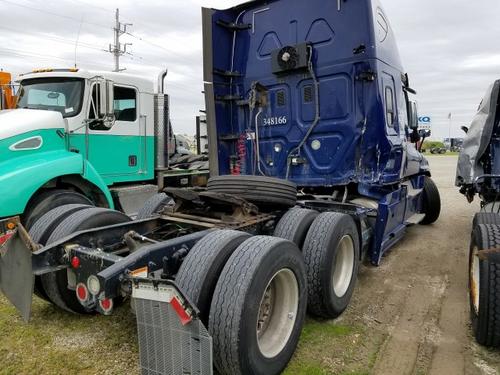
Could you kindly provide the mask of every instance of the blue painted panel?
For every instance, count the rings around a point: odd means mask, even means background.
[[[227,10],[213,12],[212,44],[204,47],[213,49],[213,70],[238,72],[241,76],[226,77],[214,73],[214,84],[216,125],[219,138],[219,174],[230,174],[232,161],[238,154],[238,140],[242,136],[249,139],[245,144],[245,158],[241,161],[240,170],[248,174],[256,173],[256,131],[259,137],[261,169],[268,175],[285,179],[287,168],[287,155],[299,145],[314,122],[316,107],[312,76],[306,69],[282,75],[273,74],[272,52],[285,46],[308,42],[312,47],[312,62],[319,84],[320,121],[300,152],[297,165],[290,166],[290,179],[303,187],[326,186],[339,186],[358,182],[361,191],[364,186],[382,186],[399,184],[401,177],[409,174],[400,171],[408,166],[404,146],[406,136],[406,100],[401,79],[403,72],[394,35],[386,16],[377,0],[343,1],[339,10],[337,1],[311,0],[276,0],[272,1],[255,1]],[[266,88],[268,103],[256,118],[257,110],[250,111],[246,102],[255,81]],[[393,90],[394,123],[388,128],[385,92],[387,85]],[[424,160],[412,156],[408,172],[421,171]],[[243,27],[237,31],[220,24],[234,23]],[[374,72],[374,81],[361,79],[368,72]]]

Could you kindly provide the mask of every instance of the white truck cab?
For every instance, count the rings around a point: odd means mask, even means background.
[[[166,179],[175,174],[174,185],[192,185],[191,179],[207,173],[172,170],[169,166],[169,157],[175,149],[175,141],[170,127],[168,97],[164,92],[164,81],[167,71],[160,73],[156,91],[154,81],[128,74],[74,69],[44,69],[21,75],[18,79],[19,88],[16,109],[0,111],[0,185],[6,193],[0,196],[0,218],[21,214],[26,224],[32,210],[44,201],[54,201],[51,193],[69,190],[74,194],[85,196],[95,205],[120,209],[132,215],[148,197],[163,189]],[[205,177],[193,184],[202,184]],[[48,208],[58,204],[56,199]]]
[[[18,108],[59,112],[64,120],[64,130],[68,135],[69,151],[82,153],[107,184],[154,179],[154,85],[152,81],[128,74],[70,69],[38,71],[23,75],[19,79],[20,88]],[[31,116],[37,117],[38,113],[32,111]]]

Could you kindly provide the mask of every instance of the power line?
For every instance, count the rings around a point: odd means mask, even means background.
[[[39,59],[48,60],[50,61],[54,59],[64,61],[69,61],[73,62],[73,59],[58,56],[42,54],[35,53],[22,50],[13,49],[2,47],[0,47],[0,55],[10,56],[27,57],[34,57]],[[194,89],[190,89],[186,87],[176,83],[169,82],[168,85],[179,91],[194,95],[201,95],[201,88],[199,92]],[[104,64],[97,64],[93,62],[85,60],[79,60],[83,63],[89,66],[92,66],[100,69],[104,69]]]
[[[10,4],[16,6],[40,12],[54,16],[63,18],[85,24],[92,25],[108,29],[116,30],[117,28],[113,28],[109,26],[92,22],[87,21],[83,21],[77,18],[57,13],[43,9],[37,8],[23,4],[16,3],[12,1],[8,0],[0,0],[2,2]],[[136,35],[125,30],[124,34],[128,35],[135,39],[152,46],[162,50],[169,54],[175,56],[181,61],[190,63],[191,61],[179,54],[160,45],[149,40],[142,36]],[[112,52],[113,53],[118,52],[118,48],[113,48],[113,45],[108,52]],[[72,1],[76,1],[86,5],[85,1],[78,0],[70,0]],[[92,6],[100,9],[105,10],[105,8],[94,6]],[[122,54],[127,52],[125,50]]]
[[[27,9],[44,13],[53,16],[68,19],[82,24],[86,24],[101,27],[107,29],[114,29],[119,33],[128,35],[142,42],[162,50],[171,55],[177,56],[181,61],[192,62],[180,55],[140,36],[128,32],[125,26],[122,30],[121,26],[126,24],[120,23],[120,26],[113,28],[109,26],[93,22],[83,21],[77,18],[38,8],[23,4],[16,3],[8,0],[0,0],[2,2]],[[138,56],[134,57],[124,49],[121,49],[121,45],[118,41],[114,46],[110,46],[110,51],[98,47],[94,44],[79,42],[78,45],[87,48],[103,52],[121,53],[120,56],[126,54],[126,57],[134,61],[147,61],[154,66],[159,66],[160,64]],[[14,55],[22,57],[26,56],[49,60],[55,59],[63,61],[73,61],[73,59],[56,56],[52,55],[40,54],[26,51],[0,47],[0,54],[7,55]],[[196,95],[201,95],[201,90],[189,89],[179,84],[171,83],[168,84],[177,90]],[[47,39],[62,43],[72,44],[76,43],[73,40],[57,37],[46,34],[42,34]],[[81,0],[70,0],[108,12],[113,12],[104,8],[89,4]],[[80,61],[87,65],[102,68],[104,64],[98,64],[88,61]],[[40,36],[40,34],[23,31],[24,34]],[[0,25],[0,28],[17,32],[18,30],[11,29]],[[115,69],[118,67],[115,64]]]
[[[42,54],[35,53],[22,50],[12,49],[4,47],[0,47],[0,54],[8,56],[14,55],[22,57],[36,57],[36,58],[52,60],[55,59],[63,61],[69,61],[73,62],[74,60],[71,58],[66,58],[58,56]],[[90,66],[98,67],[102,69],[104,64],[97,64],[93,62],[87,61],[81,61]]]
[[[75,21],[79,23],[81,22],[81,19],[61,14],[43,9],[37,8],[24,4],[20,4],[12,1],[6,0],[0,0],[0,2],[6,3],[15,6],[40,12],[54,16],[71,20]],[[108,29],[113,29],[110,26],[92,22],[85,21],[82,23],[86,24],[100,27]]]
[[[192,63],[192,61],[187,58],[186,57],[181,55],[158,44],[150,41],[141,36],[127,32],[126,34],[142,42],[162,50],[170,55],[175,56],[181,61],[184,62],[188,63]]]
[[[95,9],[105,12],[114,14],[115,13],[112,9],[108,9],[103,7],[88,3],[84,1],[80,0],[69,0],[72,2],[79,3],[85,6],[94,8]]]
[[[18,30],[0,25],[0,30],[6,30],[11,31],[19,35],[30,35],[38,37],[42,37],[45,39],[51,40],[59,43],[75,45],[75,40],[54,36],[50,34],[44,33],[37,33],[25,31]],[[108,50],[103,47],[101,47],[96,44],[92,44],[84,42],[79,41],[78,46],[102,52],[108,52]]]

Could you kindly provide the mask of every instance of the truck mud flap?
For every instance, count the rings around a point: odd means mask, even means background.
[[[34,276],[32,270],[32,252],[21,235],[22,228],[18,228],[12,232],[9,239],[0,246],[0,290],[5,296],[17,309],[20,313],[26,323],[30,318],[34,285]]]
[[[213,374],[212,339],[203,324],[196,315],[195,310],[171,281],[133,281],[132,303],[136,313],[139,345],[141,375],[183,375],[187,374],[208,375]]]

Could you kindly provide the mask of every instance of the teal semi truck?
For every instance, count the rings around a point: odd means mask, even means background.
[[[175,144],[170,127],[168,97],[164,92],[164,82],[167,71],[160,72],[156,93],[153,81],[121,73],[83,71],[76,69],[45,69],[20,76],[17,109],[0,111],[0,218],[20,215],[26,227],[30,228],[36,219],[53,208],[65,204],[92,204],[97,206],[118,209],[130,215],[134,214],[146,200],[163,188],[167,179],[171,185],[183,186],[201,184],[206,180],[204,171],[172,170],[168,164],[168,154],[174,154]]]

